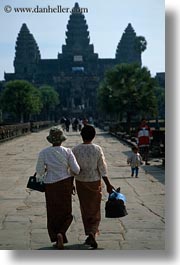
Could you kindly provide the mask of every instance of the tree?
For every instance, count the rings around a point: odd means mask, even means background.
[[[100,86],[98,90],[98,97],[100,108],[107,113],[115,114],[122,117],[126,117],[127,127],[128,132],[130,129],[132,117],[136,117],[138,115],[149,115],[152,117],[157,114],[157,105],[156,98],[154,92],[156,85],[155,79],[151,78],[150,73],[146,67],[141,68],[138,64],[119,64],[112,69],[107,72],[105,78],[103,82]]]
[[[41,86],[39,90],[41,95],[41,98],[43,106],[42,111],[43,118],[48,120],[50,119],[50,115],[55,109],[55,108],[59,103],[59,96],[58,94],[53,87],[45,85],[43,86]]]
[[[138,36],[137,38],[136,36],[135,45],[135,49],[140,52],[141,52],[141,53],[145,51],[147,47],[147,43],[146,39],[142,36]]]
[[[163,87],[158,86],[155,91],[156,99],[157,97],[158,107],[158,118],[160,118],[164,119],[165,117],[165,88]]]
[[[40,94],[37,88],[35,87],[30,83],[24,80],[13,80],[15,81],[10,81],[6,83],[5,88],[2,93],[1,102],[3,110],[8,112],[15,116],[16,119],[20,122],[24,122],[24,120],[29,120],[31,114],[38,114],[40,111],[42,106],[40,96]]]

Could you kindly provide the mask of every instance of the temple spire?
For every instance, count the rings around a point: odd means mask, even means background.
[[[133,28],[131,24],[132,23],[129,23],[123,34],[119,43],[118,44],[116,52],[116,59],[118,63],[137,63],[141,65],[141,52],[138,46],[139,37],[136,36],[136,33]]]
[[[62,46],[62,51],[63,57],[67,57],[77,55],[87,56],[94,55],[94,47],[91,43],[90,45],[90,40],[88,28],[85,17],[84,16],[81,12],[81,10],[78,3],[75,3],[75,4],[72,10],[73,10],[68,21],[66,35],[66,44]]]
[[[76,10],[80,10],[79,4],[76,2],[74,8]]]
[[[15,73],[19,74],[24,73],[26,73],[34,71],[37,63],[40,59],[41,58],[39,49],[37,44],[33,36],[30,32],[26,24],[24,23],[23,23],[17,38],[15,49],[15,57],[14,61]]]

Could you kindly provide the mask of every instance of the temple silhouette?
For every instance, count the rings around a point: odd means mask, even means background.
[[[96,116],[97,112],[97,103],[96,99],[97,89],[101,81],[103,80],[105,72],[113,67],[117,64],[124,63],[137,63],[141,66],[141,54],[143,50],[139,49],[139,39],[144,37],[138,37],[131,24],[129,23],[124,31],[116,49],[114,58],[99,58],[98,54],[94,52],[94,45],[90,43],[90,38],[88,28],[85,17],[81,12],[75,12],[70,15],[67,27],[65,43],[62,47],[62,52],[57,54],[57,59],[42,59],[38,45],[32,34],[25,23],[22,26],[18,35],[15,47],[14,69],[14,73],[5,73],[5,81],[16,80],[26,80],[32,83],[38,87],[42,85],[51,85],[59,93],[60,97],[61,106],[59,110],[65,115],[80,115],[84,113],[88,115]],[[74,9],[79,9],[78,3],[75,3]]]

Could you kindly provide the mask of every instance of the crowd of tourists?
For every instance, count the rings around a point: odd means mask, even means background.
[[[84,125],[89,124],[93,124],[93,120],[91,116],[89,119],[89,120],[86,118],[79,118],[75,117],[71,118],[65,117],[63,116],[60,121],[61,126],[64,131],[69,132],[71,126],[72,131],[77,132],[77,131],[81,131],[81,129],[82,129]]]

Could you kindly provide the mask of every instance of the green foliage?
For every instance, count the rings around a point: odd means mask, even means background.
[[[44,119],[50,119],[50,116],[51,112],[55,110],[55,108],[59,103],[59,95],[55,90],[54,88],[50,86],[45,85],[41,87],[40,87],[39,91],[40,91],[42,103],[43,104],[42,113]]]
[[[140,52],[144,52],[145,51],[147,47],[147,43],[146,39],[142,36],[138,36],[137,38],[136,36],[135,45],[135,49]]]
[[[53,87],[49,86],[48,86],[44,85],[46,86],[41,86],[40,88],[40,92],[43,105],[43,107],[47,107],[53,109],[54,109],[55,106],[59,104],[59,96],[58,94]]]
[[[155,95],[154,90],[156,86],[155,80],[151,77],[150,73],[146,67],[141,68],[138,64],[119,64],[114,68],[106,73],[105,79],[98,89],[98,99],[101,109],[107,113],[115,114],[119,113],[119,116],[126,116],[127,120],[138,115],[144,114],[149,115],[152,117],[157,114],[157,104]]]
[[[24,80],[16,80],[14,81],[10,81],[6,83],[5,88],[2,93],[1,101],[3,110],[8,112],[15,116],[17,118],[22,122],[23,121],[25,116],[27,117],[31,114],[39,114],[42,107],[40,96],[40,94],[37,88],[36,88],[30,83]]]
[[[165,117],[165,91],[164,87],[158,87],[160,86],[156,87],[155,94],[157,99],[158,105],[158,117],[164,119]]]

